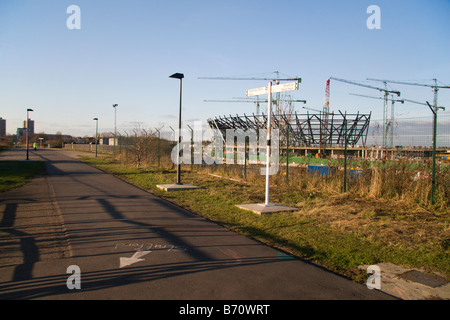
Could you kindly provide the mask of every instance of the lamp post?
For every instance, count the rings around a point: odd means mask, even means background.
[[[27,118],[26,122],[27,126],[26,131],[26,160],[29,160],[29,128],[29,112],[33,112],[35,110],[28,108],[27,111]]]
[[[95,144],[96,145],[95,150],[95,157],[97,157],[98,139],[98,118],[93,118],[94,121],[96,121],[96,129]]]
[[[177,167],[177,180],[176,184],[180,185],[181,184],[180,173],[181,163],[180,154],[181,134],[181,120],[182,100],[182,79],[184,78],[184,74],[180,73],[175,73],[170,76],[170,78],[180,79],[180,87],[179,108],[179,113],[178,126],[179,130],[178,132],[179,138],[178,136],[177,153],[178,160]]]
[[[179,109],[179,118],[178,135],[177,154],[178,152],[177,158],[178,162],[177,163],[177,182],[173,184],[156,185],[158,188],[167,191],[175,191],[192,189],[196,189],[201,188],[190,184],[182,184],[180,179],[181,159],[180,155],[181,133],[181,122],[182,100],[182,80],[184,77],[184,75],[180,73],[176,73],[168,77],[178,79],[180,80],[180,86]],[[172,161],[173,164],[176,161]],[[169,127],[174,131],[173,128]]]
[[[115,157],[116,145],[117,128],[116,124],[118,123],[116,122],[117,116],[117,110],[118,104],[114,104],[112,105],[113,107],[115,112],[114,123],[114,129],[115,127],[114,134],[114,139],[113,150],[113,154]]]

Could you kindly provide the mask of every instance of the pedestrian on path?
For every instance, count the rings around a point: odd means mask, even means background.
[[[37,149],[37,142],[35,142],[33,143],[34,151],[38,150]]]

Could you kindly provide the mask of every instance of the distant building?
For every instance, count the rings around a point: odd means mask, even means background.
[[[19,140],[21,136],[27,133],[27,120],[24,120],[23,123],[23,127],[21,128],[17,128],[16,134],[17,136],[17,140]],[[34,134],[34,120],[29,119],[28,124],[29,122],[29,129],[28,133],[30,134]]]
[[[27,123],[29,123],[29,128],[28,133],[30,134],[34,134],[34,120],[29,119],[29,121],[25,120],[23,122],[23,129],[27,130]],[[25,133],[27,132],[25,131],[24,131]]]
[[[116,142],[115,139],[113,138],[100,138],[99,140],[99,144],[102,145],[109,145],[113,146],[115,142],[117,146],[118,139],[116,139]]]
[[[6,136],[6,119],[3,119],[1,116],[0,119],[0,137],[2,137]]]
[[[24,134],[26,129],[22,128],[17,128],[16,134],[17,138],[18,141],[23,134]]]

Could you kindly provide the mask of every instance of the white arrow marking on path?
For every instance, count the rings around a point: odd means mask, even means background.
[[[145,261],[145,259],[142,259],[140,258],[148,254],[153,251],[137,251],[137,252],[133,254],[133,256],[129,258],[125,257],[120,257],[120,264],[119,268],[122,268],[141,261]]]

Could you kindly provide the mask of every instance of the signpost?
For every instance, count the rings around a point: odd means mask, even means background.
[[[289,207],[272,203],[269,202],[270,192],[270,168],[271,146],[271,130],[272,112],[271,108],[272,102],[272,93],[298,90],[298,81],[285,83],[272,86],[272,82],[269,82],[268,86],[247,90],[245,95],[248,97],[266,94],[268,94],[268,113],[266,155],[266,173],[265,196],[265,203],[261,204],[250,204],[236,205],[240,208],[252,211],[259,214],[283,211],[294,211],[298,208]]]
[[[246,96],[248,97],[266,94],[268,94],[270,100],[270,94],[272,93],[276,93],[288,91],[293,91],[298,90],[298,81],[294,81],[296,82],[285,83],[273,86],[272,86],[270,82],[268,86],[254,89],[250,89],[246,91]]]

